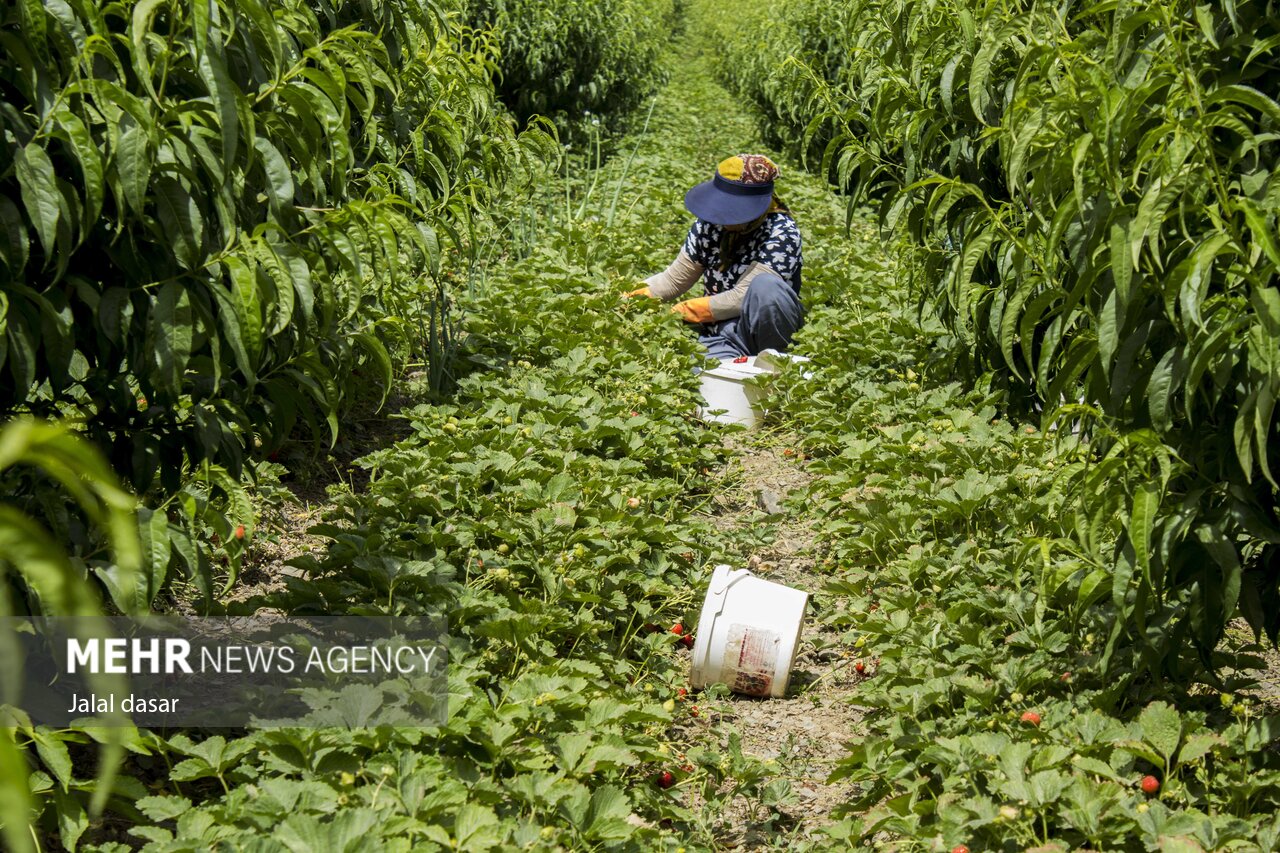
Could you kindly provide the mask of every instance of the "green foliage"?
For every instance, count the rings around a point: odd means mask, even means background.
[[[103,606],[97,590],[86,578],[87,570],[102,576],[118,607],[132,612],[145,608],[147,591],[135,521],[136,499],[122,488],[96,448],[64,426],[23,417],[0,429],[0,474],[16,466],[37,472],[78,507],[86,519],[101,530],[111,549],[86,561],[71,557],[51,532],[11,503],[0,504],[0,617],[28,616],[90,617],[100,614]],[[40,796],[57,799],[63,841],[70,849],[87,826],[89,814],[100,815],[112,787],[124,740],[110,735],[101,738],[104,748],[96,779],[80,780],[76,789],[85,795],[82,802],[73,791],[71,764],[66,741],[88,742],[87,736],[32,727],[22,714],[7,706],[0,706],[0,814],[8,850],[33,850],[27,828],[33,801]],[[0,647],[6,660],[5,693],[14,696],[21,681],[21,662],[8,625],[0,630]],[[30,786],[28,761],[35,764],[35,772],[48,783]],[[24,599],[13,600],[15,589]]]
[[[1258,647],[1236,641],[1214,657],[1230,674],[1219,694],[1198,686],[1136,683],[1108,672],[1110,611],[1096,604],[1112,598],[1112,567],[1096,565],[1081,548],[1058,547],[1091,528],[1096,537],[1126,498],[1120,489],[1096,518],[1080,511],[1070,490],[1081,478],[1123,482],[1134,459],[1159,467],[1162,444],[1132,433],[1108,457],[1095,461],[1064,424],[1048,431],[999,417],[997,395],[952,381],[956,343],[936,318],[920,323],[906,288],[894,287],[894,262],[877,254],[871,216],[863,212],[849,231],[814,223],[805,234],[817,257],[805,259],[813,309],[796,341],[814,377],[783,376],[784,421],[802,435],[814,482],[793,504],[815,518],[820,573],[812,578],[818,619],[867,665],[855,702],[869,709],[830,780],[856,783],[843,820],[827,828],[828,844],[856,842],[900,850],[997,849],[1043,850],[1274,849],[1280,822],[1280,763],[1276,750],[1280,727],[1270,708],[1243,695],[1253,685],[1241,670],[1263,667]],[[1151,773],[1161,781],[1158,797],[1141,792],[1140,780]],[[1156,698],[1162,690],[1178,699],[1176,708]]]
[[[851,40],[847,28],[854,22],[838,0],[783,0],[769,5],[767,17],[752,18],[736,13],[741,8],[721,3],[702,3],[689,12],[704,44],[712,46],[717,59],[713,69],[730,90],[749,100],[760,112],[760,132],[767,144],[780,147],[815,168],[832,136],[829,122],[810,128],[816,84],[835,82],[854,59],[848,48]]]
[[[664,56],[680,4],[667,0],[470,0],[469,17],[473,26],[492,30],[500,46],[498,93],[522,123],[535,115],[550,117],[562,131],[576,138],[579,129],[589,122],[589,114],[617,123],[644,101],[665,78]]]
[[[1136,642],[1148,669],[1180,670],[1180,650],[1193,643],[1206,658],[1237,609],[1274,640],[1280,632],[1280,575],[1275,568],[1280,525],[1276,520],[1276,352],[1280,337],[1276,231],[1280,202],[1275,175],[1278,65],[1276,16],[1261,2],[1199,7],[1189,3],[978,6],[963,2],[884,3],[873,0],[841,5],[849,61],[832,76],[830,66],[811,68],[774,97],[793,110],[795,128],[834,130],[826,157],[854,202],[879,197],[881,224],[913,248],[908,270],[924,305],[939,311],[969,351],[969,363],[1017,406],[1032,399],[1043,407],[1046,424],[1061,415],[1080,426],[1113,475],[1081,477],[1073,484],[1082,523],[1060,542],[1111,573],[1110,593],[1101,604],[1116,615],[1110,649]]]
[[[691,621],[704,569],[737,545],[703,515],[720,438],[693,420],[695,347],[663,307],[616,297],[672,257],[688,221],[679,198],[719,157],[751,144],[751,126],[730,96],[707,84],[701,62],[689,64],[626,160],[548,189],[541,241],[520,244],[462,297],[455,397],[406,411],[407,437],[362,459],[371,481],[360,493],[336,489],[336,510],[311,532],[328,539],[327,552],[296,559],[285,589],[228,609],[414,614],[447,607],[450,625],[450,718],[423,729],[254,731],[243,737],[125,737],[122,747],[170,768],[162,787],[122,780],[110,804],[134,844],[153,849],[717,849],[719,821],[735,800],[774,809],[788,804],[788,781],[709,723],[715,692],[696,720],[675,697],[687,666],[663,625]],[[1077,400],[1077,378],[1050,364],[1051,414],[1039,429],[1000,416],[1014,389],[996,331],[919,312],[903,282],[914,276],[927,304],[943,305],[938,257],[960,266],[987,311],[1012,273],[981,254],[999,244],[1002,260],[1037,242],[1032,225],[976,243],[950,218],[962,211],[989,225],[1027,199],[995,196],[1005,125],[978,134],[983,170],[962,179],[983,191],[938,201],[937,139],[924,123],[863,175],[893,224],[919,239],[886,258],[865,215],[840,228],[843,205],[819,182],[788,171],[784,191],[805,230],[809,322],[796,342],[815,376],[788,371],[774,383],[783,424],[802,433],[813,484],[791,504],[816,526],[813,614],[869,663],[855,695],[868,712],[834,777],[857,783],[849,814],[810,849],[860,842],[899,849],[1274,850],[1280,831],[1280,725],[1244,695],[1254,646],[1213,653],[1223,681],[1168,685],[1127,675],[1176,663],[1177,633],[1144,646],[1122,632],[1203,629],[1208,581],[1170,574],[1183,540],[1169,533],[1169,508],[1206,462],[1175,442],[1183,415],[1175,394],[1166,417],[1116,423],[1110,401]],[[842,87],[889,51],[870,11],[858,20],[785,4],[779,38],[814,45],[794,64],[776,44],[766,46],[781,71],[752,98],[804,97],[783,116],[800,154],[818,135],[900,118],[897,100],[874,101],[876,89],[926,81],[935,60],[921,51],[913,70],[863,81],[876,115],[862,117]],[[107,791],[76,774],[71,752],[90,732],[47,732],[17,723],[0,738],[0,778],[20,779],[23,748],[43,830],[64,844],[120,853],[126,846],[93,837],[84,802]],[[205,459],[167,504],[226,540],[244,498],[232,469]],[[970,31],[959,7],[935,4],[927,24],[940,47]],[[1245,544],[1202,530],[1206,518],[1194,504],[1177,516],[1208,555]],[[1147,236],[1130,258],[1129,293],[1146,293],[1158,261]],[[141,513],[144,549],[180,548],[167,518]],[[968,352],[996,367],[977,390],[955,382],[956,362]],[[831,165],[852,181],[862,155],[850,135],[833,143]],[[1011,339],[1018,370],[1044,347],[1032,324]],[[1212,275],[1256,275],[1265,246]],[[1052,154],[1032,146],[1037,170],[1019,191],[1051,178]],[[990,56],[990,103],[1008,97],[996,51]],[[1056,245],[1088,246],[1073,210]],[[926,30],[907,3],[901,17],[903,44]],[[1098,334],[1078,315],[1056,346]],[[1018,50],[1063,33],[1021,31],[1007,42]],[[1110,280],[1098,273],[1077,301],[1090,306]],[[1095,267],[1113,263],[1111,238],[1089,250]],[[1239,385],[1248,375],[1217,367],[1211,355],[1204,370]],[[1237,512],[1230,522],[1258,537],[1257,525]],[[1160,778],[1158,795],[1140,791],[1144,774]],[[1066,26],[1073,39],[1089,29],[1087,15]],[[1178,210],[1191,234],[1201,208]],[[653,785],[654,772],[668,767],[673,787]],[[775,838],[780,847],[804,849],[801,838]],[[1239,459],[1233,436],[1222,459]],[[20,495],[35,505],[35,480]]]
[[[1112,636],[1119,598],[1125,608],[1163,545],[1154,532],[1158,488],[1186,476],[1189,464],[1150,429],[1103,430],[1095,406],[1063,404],[1044,429],[1005,420],[1011,389],[987,380],[974,389],[958,366],[975,345],[910,301],[929,281],[917,255],[895,239],[895,257],[883,258],[869,213],[854,209],[848,232],[806,215],[807,325],[796,341],[815,375],[808,383],[784,377],[782,422],[802,435],[815,482],[793,505],[815,517],[824,586],[814,597],[820,618],[867,664],[855,700],[869,708],[832,780],[856,784],[845,819],[829,827],[815,849],[854,844],[903,850],[990,849],[1222,849],[1265,850],[1276,847],[1279,727],[1267,708],[1248,698],[1245,670],[1263,667],[1258,648],[1233,637],[1210,658],[1223,679],[1213,690],[1194,666],[1175,681],[1131,677],[1162,662]],[[915,47],[911,67],[875,65],[894,53],[878,40],[886,31],[907,37],[860,6],[864,16],[843,18],[851,66],[866,70],[865,89],[852,94],[801,68],[770,95],[799,118],[790,131],[798,140],[847,118],[848,146],[833,152],[832,166],[862,162],[853,141],[880,152],[882,139],[854,131],[865,105],[868,119],[919,121],[922,134],[872,162],[883,169],[860,187],[867,196],[887,199],[886,216],[903,182],[901,156],[955,139],[909,109],[911,87],[950,59]],[[942,45],[963,37],[964,15],[935,5],[930,31]],[[782,57],[786,29],[760,25],[736,41]],[[1165,651],[1161,631],[1182,604],[1171,595],[1146,625],[1152,648]],[[1112,551],[1125,528],[1135,531],[1128,576]],[[707,26],[728,4],[707,2],[692,19]],[[727,73],[735,73],[745,54],[733,45],[723,53]],[[1148,773],[1160,778],[1158,796],[1142,794],[1139,781]],[[900,3],[902,26],[922,27]],[[1028,710],[1040,716],[1039,726],[1021,719]]]
[[[99,613],[100,603],[93,588],[85,583],[85,569],[111,577],[108,587],[115,595],[115,604],[124,611],[135,611],[145,604],[145,579],[140,572],[142,557],[135,525],[136,499],[122,488],[96,448],[64,426],[25,418],[12,421],[0,432],[0,473],[18,466],[37,472],[55,489],[69,495],[88,521],[102,531],[110,549],[87,562],[69,560],[57,537],[11,503],[0,504],[0,565],[22,578],[21,589],[30,596],[26,602],[14,603],[6,590],[0,612],[66,616],[84,616]]]
[[[451,322],[438,274],[449,240],[461,244],[460,233],[545,137],[535,132],[520,145],[492,99],[490,46],[477,40],[466,47],[442,8],[422,1],[269,4],[144,0],[126,3],[16,4],[0,16],[0,129],[0,235],[0,415],[72,416],[136,491],[173,499],[182,488],[222,492],[236,523],[245,523],[239,482],[247,457],[270,452],[301,427],[325,444],[336,440],[340,412],[363,392],[389,388],[396,362],[414,355],[442,357]],[[171,503],[175,529],[197,530],[204,510],[185,498]],[[172,546],[178,564],[199,562],[190,541]],[[160,536],[153,571],[166,569],[169,549]],[[444,383],[446,368],[436,362],[432,374]]]

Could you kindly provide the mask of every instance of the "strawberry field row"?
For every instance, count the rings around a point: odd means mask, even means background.
[[[1021,172],[1037,156],[1047,182],[1059,147],[1002,125],[967,140],[959,130],[1032,107],[1008,95],[1040,66],[1010,60],[1046,39],[1087,46],[1109,14],[1156,40],[1200,29],[1209,43],[1236,51],[1248,4],[1176,18],[1111,5],[1043,29],[1038,6],[999,15],[948,4],[780,3],[780,24],[759,32],[717,0],[698,2],[670,87],[610,164],[521,195],[522,213],[489,219],[506,175],[538,173],[534,134],[520,141],[493,108],[488,72],[505,61],[516,108],[560,110],[566,127],[630,76],[657,81],[655,10],[636,3],[482,3],[405,15],[397,3],[262,10],[254,3],[187,7],[145,0],[131,8],[21,3],[0,33],[37,73],[3,78],[26,101],[0,116],[23,132],[12,161],[3,289],[29,301],[95,292],[86,257],[130,258],[128,346],[111,357],[126,407],[249,458],[269,453],[291,429],[253,407],[274,375],[327,405],[369,379],[318,337],[414,327],[374,359],[380,372],[425,344],[433,380],[451,376],[450,396],[410,389],[402,439],[357,461],[368,487],[333,487],[321,552],[295,557],[282,589],[231,605],[230,612],[449,614],[449,719],[425,728],[359,728],[373,695],[357,689],[333,697],[353,728],[258,730],[217,735],[31,726],[16,712],[0,734],[0,812],[9,844],[147,850],[717,849],[743,799],[781,849],[861,843],[898,849],[1274,849],[1280,842],[1280,720],[1248,696],[1252,646],[1216,642],[1233,606],[1208,615],[1167,563],[1181,546],[1168,506],[1196,460],[1153,420],[1103,429],[1087,405],[1031,426],[1029,393],[1052,409],[1077,375],[1038,370],[1045,346],[1096,353],[1102,334],[1082,315],[1055,330],[972,318],[948,293],[995,312],[1021,268],[971,226],[1036,229],[1026,198],[1055,210]],[[665,309],[618,297],[669,260],[688,223],[680,197],[719,155],[758,148],[750,116],[706,77],[711,57],[767,113],[776,137],[799,155],[827,148],[832,174],[880,200],[899,255],[887,258],[868,214],[855,209],[842,229],[845,201],[784,161],[785,195],[805,233],[807,325],[796,340],[813,376],[787,370],[774,386],[774,422],[799,433],[813,482],[787,506],[814,529],[813,618],[859,659],[856,700],[870,710],[831,781],[852,780],[857,792],[817,840],[797,835],[787,767],[749,755],[712,692],[689,697],[681,641],[711,563],[743,561],[763,530],[723,528],[704,515],[724,453],[719,434],[694,420],[696,344]],[[155,602],[171,554],[202,571],[190,534],[157,509],[143,510],[138,550],[132,502],[81,438],[27,419],[0,432],[0,471],[22,496],[49,478],[22,509],[78,504],[48,514],[57,537],[90,536],[77,559],[15,507],[0,506],[0,537],[34,607],[96,610],[82,577],[91,568],[125,609]],[[252,516],[233,464],[182,444],[154,491],[211,526],[233,559],[253,543]],[[1091,244],[1074,211],[1057,234],[1067,259],[1097,262],[1086,283],[1115,284],[1116,258],[1130,257],[1129,297],[1154,278],[1161,242]],[[77,343],[64,380],[42,372],[24,399],[36,414],[75,413],[98,363]],[[102,129],[103,222],[81,228],[92,191],[75,122]],[[88,309],[49,302],[71,333],[102,336],[102,292]],[[1157,63],[1116,36],[1107,60],[1137,82]],[[301,308],[293,277],[292,250],[332,295]],[[241,401],[224,431],[200,414],[205,399]],[[507,31],[552,34],[496,56],[487,45]],[[596,80],[560,65],[623,51]],[[1202,640],[1199,660],[1159,630],[1188,624]],[[199,292],[244,297],[197,323]],[[981,139],[1008,132],[1015,182]],[[1232,540],[1248,558],[1267,535],[1246,512],[1234,517],[1257,541]],[[503,22],[491,37],[454,29],[466,14]],[[1064,268],[1029,300],[1050,317]],[[62,202],[39,190],[40,148],[52,166]],[[459,326],[443,325],[445,284],[466,275],[467,293],[448,294]],[[156,182],[139,181],[126,150],[141,143]],[[339,406],[315,411],[311,431],[333,437]],[[262,335],[245,337],[241,310],[255,293]],[[39,74],[78,68],[64,98]],[[257,438],[234,419],[252,410],[271,426]],[[1154,329],[1126,350],[1139,374]],[[1240,271],[1214,264],[1202,274],[1218,284]],[[1023,388],[1009,377],[1023,368],[1045,374]],[[1204,534],[1199,546],[1227,560],[1221,541]],[[1266,276],[1265,246],[1244,274]],[[1162,610],[1146,598],[1164,571]],[[941,171],[941,138],[959,175]],[[1139,676],[1176,669],[1181,681]]]
[[[449,721],[436,728],[341,732],[335,730],[255,732],[227,744],[235,756],[224,768],[200,762],[211,742],[168,741],[161,749],[188,751],[197,764],[169,777],[170,792],[136,802],[145,820],[134,834],[154,840],[153,850],[194,850],[220,843],[262,845],[262,821],[280,822],[270,849],[342,849],[356,840],[386,850],[614,845],[660,848],[659,820],[684,833],[695,832],[696,818],[652,780],[657,768],[675,763],[664,734],[675,713],[662,705],[676,694],[679,672],[673,636],[648,626],[680,621],[690,604],[684,585],[716,535],[688,514],[705,482],[701,469],[717,461],[713,439],[683,415],[694,403],[686,362],[691,349],[659,315],[632,316],[637,334],[626,342],[613,341],[617,300],[586,267],[566,261],[562,250],[542,250],[518,267],[504,268],[502,284],[467,306],[473,317],[465,355],[486,367],[461,381],[454,401],[408,410],[411,436],[360,461],[373,477],[367,491],[339,496],[336,509],[315,531],[331,540],[323,556],[296,559],[306,578],[290,582],[288,591],[243,604],[330,613],[392,612],[406,620],[439,608],[450,616]],[[719,770],[721,756],[686,749],[686,760]],[[231,792],[201,788],[201,779],[223,778]],[[529,325],[524,299],[538,302],[540,323]]]
[[[1141,690],[1108,675],[1104,664],[1109,623],[1091,599],[1058,582],[1086,567],[1066,546],[1074,532],[1070,493],[1082,454],[1072,435],[1002,418],[993,395],[952,380],[953,350],[940,323],[919,323],[906,291],[891,287],[892,264],[858,262],[813,277],[827,289],[799,341],[818,366],[814,377],[786,399],[785,418],[802,433],[815,481],[803,498],[816,521],[821,571],[818,618],[877,665],[855,698],[871,711],[831,779],[856,781],[859,791],[827,834],[848,842],[862,840],[905,850],[1051,850],[1274,849],[1280,830],[1280,764],[1272,747],[1280,736],[1280,718],[1247,694],[1255,682],[1239,673],[1214,689],[1174,690],[1171,705],[1161,684]],[[1256,649],[1237,642],[1219,651],[1218,664],[1257,667]],[[853,233],[870,242],[874,228],[866,217],[855,221]]]
[[[726,27],[709,2],[699,16],[725,46],[724,75],[761,105],[772,131],[798,154],[825,153],[833,179],[880,206],[879,226],[900,252],[893,266],[855,263],[801,337],[818,364],[819,393],[797,396],[787,408],[823,476],[809,492],[833,576],[827,620],[882,663],[860,699],[875,709],[836,777],[857,780],[862,791],[836,835],[909,849],[1274,849],[1280,798],[1273,748],[1280,722],[1248,696],[1259,648],[1222,635],[1226,620],[1240,611],[1261,628],[1269,613],[1273,489],[1234,424],[1257,413],[1248,403],[1269,323],[1265,304],[1274,273],[1262,225],[1244,214],[1261,198],[1238,183],[1204,217],[1195,200],[1213,181],[1170,183],[1161,158],[1176,147],[1187,175],[1219,171],[1266,182],[1263,149],[1200,135],[1179,87],[1194,77],[1225,90],[1205,103],[1209,119],[1265,146],[1273,108],[1248,94],[1275,49],[1248,3],[1221,10],[1130,6],[978,8],[965,3],[785,3],[769,32]],[[1172,404],[1151,401],[1162,369],[1177,370],[1217,321],[1261,324],[1254,338],[1221,330],[1196,360],[1212,390],[1171,383]],[[1182,260],[1205,238],[1239,261],[1202,267],[1191,302],[1169,293],[1195,271]],[[1092,124],[1126,117],[1150,132],[1100,131]],[[1115,285],[1125,291],[1127,319],[1108,326]],[[1097,227],[1129,203],[1117,243]],[[1029,261],[1041,240],[1049,240],[1052,273]],[[871,222],[853,206],[853,233],[870,240]],[[1197,326],[1181,310],[1194,305],[1214,306]],[[1163,187],[1158,215],[1142,193]],[[1203,143],[1163,146],[1181,132]],[[1114,335],[1115,347],[1097,359],[1101,340]],[[1252,52],[1249,64],[1228,60],[1234,51]]]

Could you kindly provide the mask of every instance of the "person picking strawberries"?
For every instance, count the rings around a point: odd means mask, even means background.
[[[625,294],[673,301],[702,280],[706,295],[677,303],[671,308],[687,322],[699,327],[699,340],[711,356],[722,360],[757,354],[766,348],[785,352],[797,330],[803,325],[804,310],[799,298],[801,282],[801,236],[789,208],[773,193],[779,169],[767,156],[756,154],[742,154],[720,161],[711,179],[695,186],[685,195],[685,206],[697,218],[690,227],[681,251],[667,269],[646,279],[645,286]]]

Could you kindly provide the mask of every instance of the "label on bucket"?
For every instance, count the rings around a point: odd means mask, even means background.
[[[749,695],[765,696],[770,693],[776,665],[776,651],[779,638],[776,633],[751,625],[732,623],[729,628],[721,670],[720,681],[730,686],[733,691]]]

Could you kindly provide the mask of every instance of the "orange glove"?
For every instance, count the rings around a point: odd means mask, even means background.
[[[624,293],[622,298],[630,298],[636,296],[642,296],[652,298],[652,294],[648,286],[644,286],[644,287]]]
[[[715,321],[710,306],[710,297],[701,297],[677,303],[672,306],[672,311],[681,315],[686,322],[693,323],[710,323]]]

